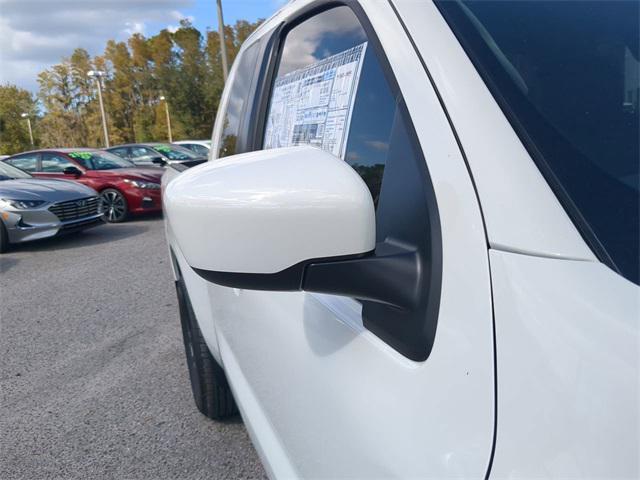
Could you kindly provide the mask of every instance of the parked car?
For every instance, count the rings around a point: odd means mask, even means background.
[[[192,151],[198,155],[204,157],[208,157],[211,146],[211,140],[183,140],[181,141],[172,142],[175,144],[188,149]]]
[[[131,144],[112,147],[106,150],[138,165],[164,165],[173,163],[194,162],[205,161],[207,157],[195,153],[190,150],[177,145],[166,143],[142,143],[138,144]]]
[[[213,134],[212,161],[189,169],[168,167],[163,177],[166,230],[177,287],[188,367],[196,406],[208,417],[221,418],[239,409],[270,476],[274,478],[639,478],[640,424],[639,199],[638,2],[583,2],[368,1],[337,3],[301,0],[288,4],[247,39],[238,54],[223,93]]]
[[[74,180],[90,187],[99,192],[107,221],[115,223],[123,221],[131,214],[158,212],[162,211],[160,180],[163,172],[162,168],[151,166],[137,166],[131,162],[105,151],[82,148],[68,148],[64,149],[51,149],[28,152],[5,159],[4,162],[28,172],[38,178]]]
[[[29,174],[8,164],[0,162],[0,253],[4,253],[12,244],[50,237],[60,234],[84,230],[104,223],[104,217],[97,192],[93,189],[73,181],[35,179]]]

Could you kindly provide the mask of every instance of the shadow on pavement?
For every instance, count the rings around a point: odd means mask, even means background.
[[[222,419],[215,420],[217,423],[229,425],[238,424],[243,424],[243,420],[239,413],[234,415],[233,416]]]
[[[0,273],[5,273],[7,272],[17,264],[20,260],[18,259],[5,256],[0,256]]]
[[[125,224],[129,222],[142,223],[153,221],[160,220],[164,217],[161,211],[156,213],[148,213],[132,216]]]

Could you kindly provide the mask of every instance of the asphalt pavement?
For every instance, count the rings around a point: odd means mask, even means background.
[[[0,479],[108,478],[129,479],[175,479],[264,478],[264,471],[239,417],[222,423],[209,420],[198,412],[192,399],[185,362],[176,301],[161,219],[157,216],[116,225],[104,225],[79,234],[21,245],[0,257]]]

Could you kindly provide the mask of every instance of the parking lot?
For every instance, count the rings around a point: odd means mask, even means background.
[[[0,418],[0,478],[125,478],[129,479],[264,478],[263,470],[240,418],[222,423],[210,421],[200,414],[193,403],[184,358],[177,307],[163,232],[162,218],[152,217],[115,225],[106,225],[72,236],[14,246],[11,252],[0,256],[0,345],[2,350],[0,388],[2,411]]]

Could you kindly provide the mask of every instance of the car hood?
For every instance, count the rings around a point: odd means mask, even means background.
[[[102,177],[125,178],[136,180],[140,180],[159,184],[164,170],[163,168],[150,166],[148,167],[133,167],[108,170],[91,171],[93,175],[96,175]]]
[[[43,200],[47,202],[56,202],[65,201],[97,195],[96,191],[86,186],[76,182],[61,179],[57,180],[53,179],[16,179],[0,181],[0,198],[23,200]]]

